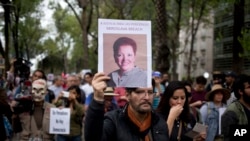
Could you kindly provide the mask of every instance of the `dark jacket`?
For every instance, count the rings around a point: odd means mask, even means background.
[[[107,112],[104,116],[104,104],[99,103],[94,100],[90,103],[90,104],[87,111],[85,123],[85,141],[140,141],[140,139],[145,137],[144,136],[148,133],[141,133],[139,132],[139,128],[131,122],[127,115],[127,106],[126,106],[122,109],[116,110],[109,112]],[[157,115],[156,114],[152,112],[152,125],[150,129],[151,134],[153,139],[153,141],[169,141],[169,138],[167,125],[165,121]]]
[[[4,125],[3,119],[3,115],[5,115],[9,120],[10,123],[11,121],[11,117],[12,113],[9,105],[4,105],[0,104],[0,141],[4,141],[6,138],[7,140],[7,138]]]
[[[246,114],[242,105],[239,101],[235,101],[229,105],[224,113],[221,118],[221,132],[224,136],[224,140],[226,141],[230,141],[230,135],[231,137],[230,130],[234,130],[233,129],[229,128],[232,127],[234,125],[248,125],[247,115]]]

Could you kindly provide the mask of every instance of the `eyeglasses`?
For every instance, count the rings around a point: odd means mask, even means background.
[[[156,94],[152,91],[154,90],[147,90],[149,91],[143,90],[135,90],[134,92],[138,95],[142,96],[142,95],[146,96],[147,93],[149,96],[152,96]]]

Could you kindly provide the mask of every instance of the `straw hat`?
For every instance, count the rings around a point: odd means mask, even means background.
[[[219,84],[215,84],[215,86],[214,84],[211,91],[207,93],[205,99],[206,97],[206,100],[210,101],[214,100],[212,99],[215,93],[220,92],[222,93],[224,98],[226,99],[224,100],[228,100],[230,97],[230,91],[229,90],[224,88]]]
[[[107,87],[104,92],[104,96],[118,96],[120,94],[115,94],[114,91],[115,90],[111,87]]]

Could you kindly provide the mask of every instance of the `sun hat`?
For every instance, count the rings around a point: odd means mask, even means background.
[[[224,98],[227,100],[230,98],[230,91],[229,90],[224,88],[219,84],[215,84],[214,86],[213,84],[212,90],[206,94],[206,95],[205,99],[209,101],[212,101],[213,99],[214,94],[218,93],[216,92],[221,92],[222,93]]]
[[[104,91],[104,96],[118,96],[120,94],[116,94],[114,93],[114,89],[111,87],[107,87]]]

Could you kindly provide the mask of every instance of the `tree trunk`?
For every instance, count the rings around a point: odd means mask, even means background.
[[[155,0],[154,2],[156,10],[156,27],[157,29],[155,34],[156,36],[155,44],[156,50],[155,57],[156,55],[155,66],[156,70],[157,70],[163,73],[168,72],[169,68],[169,56],[170,52],[169,48],[167,44],[167,38],[166,33],[167,35],[167,30],[166,5],[166,0]]]
[[[5,44],[5,53],[3,57],[4,57],[5,61],[5,71],[8,71],[10,67],[9,58],[9,32],[10,28],[9,30],[10,20],[10,7],[11,5],[9,0],[7,2],[6,0],[3,4],[4,12],[4,19],[5,23],[4,28]]]
[[[245,1],[243,0],[239,0],[234,3],[234,18],[233,35],[233,62],[232,67],[233,71],[234,71],[239,74],[242,72],[243,66],[243,59],[238,55],[243,52],[243,48],[238,39],[240,37],[242,37],[241,31],[244,25],[244,9]]]

